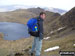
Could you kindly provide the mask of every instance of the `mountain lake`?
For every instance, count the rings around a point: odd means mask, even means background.
[[[3,33],[4,36],[3,37],[4,40],[17,40],[23,38],[27,38],[31,36],[28,34],[28,29],[27,25],[17,23],[7,22],[0,22],[0,33]]]

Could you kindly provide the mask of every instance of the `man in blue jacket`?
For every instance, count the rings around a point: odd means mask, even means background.
[[[42,45],[43,35],[43,22],[46,16],[47,15],[43,12],[42,11],[38,17],[37,16],[38,22],[38,23],[39,35],[38,33],[39,36],[38,37],[34,37],[34,41],[32,45],[31,54],[31,56],[33,56],[33,52],[35,51],[35,56],[40,56],[41,52]]]

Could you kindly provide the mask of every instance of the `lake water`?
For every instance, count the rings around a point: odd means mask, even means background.
[[[0,33],[1,31],[4,35],[4,40],[17,40],[23,38],[27,38],[31,36],[28,34],[28,29],[26,25],[17,23],[5,22],[0,22]]]

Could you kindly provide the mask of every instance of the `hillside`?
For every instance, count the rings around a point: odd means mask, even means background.
[[[65,33],[69,33],[69,32],[74,30],[75,28],[75,21],[74,17],[75,19],[74,11],[75,13],[75,8],[72,9],[65,14],[61,16],[58,14],[55,15],[59,15],[55,17],[56,16],[52,16],[54,17],[56,18],[52,21],[49,21],[49,19],[45,21],[48,22],[46,25],[45,31],[46,30],[45,33],[45,35],[50,35],[54,34],[52,35],[57,34],[61,34],[62,35],[61,33],[63,32],[63,34]],[[53,17],[48,17],[51,18]],[[48,29],[46,29],[46,28],[47,28]]]
[[[0,12],[0,21],[3,22],[15,22],[19,23],[26,24],[29,18],[36,16],[35,14],[24,9],[25,10],[21,9],[19,9],[14,11],[8,12]]]
[[[61,15],[57,13],[49,12],[47,10],[46,15],[47,16],[46,19],[44,21],[44,31],[45,33],[43,34],[47,35],[50,31],[54,30],[54,26],[56,30],[58,28],[59,28],[56,24],[57,20],[60,16]],[[56,25],[56,26],[55,27],[55,25]]]
[[[59,20],[60,20],[61,25],[64,26],[75,27],[75,7],[73,8],[68,12],[62,16],[61,16]],[[63,24],[63,22],[64,22],[64,23]]]
[[[57,38],[57,39],[54,39],[54,40],[48,39],[48,40],[43,40],[43,47],[42,47],[42,56],[44,56],[44,55],[47,56],[47,55],[50,56],[51,55],[51,56],[54,56],[55,55],[55,56],[59,56],[59,51],[61,50],[61,51],[74,51],[75,50],[75,46],[73,46],[75,44],[75,41],[74,40],[75,40],[75,34],[69,34],[70,35],[60,38],[59,39]],[[30,37],[30,38],[26,38],[26,39],[15,40],[15,41],[8,41],[8,40],[3,40],[3,39],[0,39],[0,44],[1,46],[0,46],[0,55],[2,55],[2,56],[7,56],[7,55],[15,55],[16,56],[16,54],[20,56],[30,56],[28,55],[28,49],[31,48],[32,42],[33,40],[32,40],[34,38]],[[44,50],[45,50],[51,47],[54,47],[54,46],[59,46],[60,48],[56,50],[53,51],[49,51],[49,52],[44,52]],[[17,54],[18,53],[18,54]]]

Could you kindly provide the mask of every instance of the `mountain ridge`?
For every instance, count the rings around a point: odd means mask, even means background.
[[[12,5],[8,6],[0,6],[0,12],[2,12],[13,11],[17,9],[26,9],[33,8],[37,8],[40,6],[33,6],[21,5]],[[59,8],[47,7],[42,7],[41,5],[40,9],[41,8],[47,11],[58,13],[63,14],[67,12],[66,10],[59,9]]]

